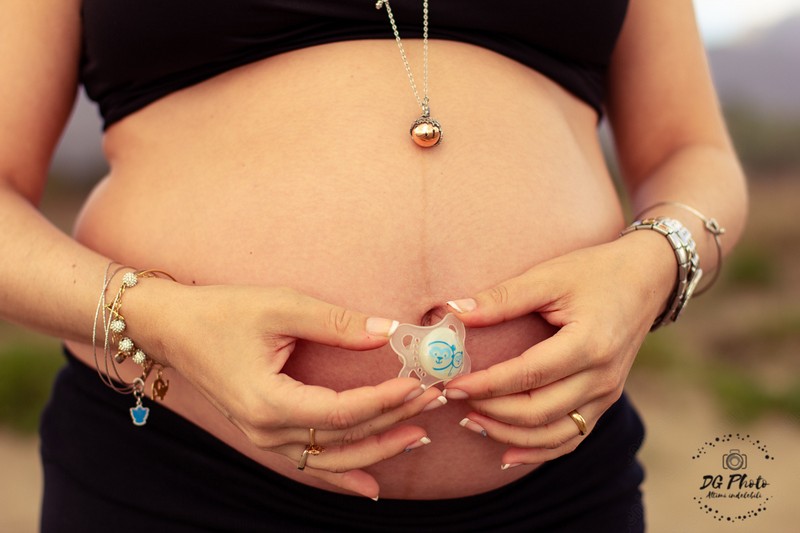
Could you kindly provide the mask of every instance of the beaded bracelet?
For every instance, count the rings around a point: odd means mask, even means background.
[[[109,304],[106,299],[106,293],[114,277],[121,271],[129,267],[120,266],[109,276],[112,266],[116,263],[110,262],[106,269],[103,285],[95,316],[92,338],[93,342],[95,367],[103,383],[116,392],[123,394],[133,394],[137,404],[129,410],[135,426],[143,426],[146,422],[150,410],[142,405],[146,381],[153,370],[158,374],[151,387],[151,399],[163,400],[169,388],[169,381],[163,378],[163,366],[149,358],[129,337],[124,336],[127,326],[125,319],[121,312],[122,300],[126,291],[136,286],[141,278],[154,277],[165,277],[175,281],[168,273],[158,270],[128,271],[123,275],[120,287],[116,295]],[[141,375],[127,384],[120,374],[117,366],[129,358],[143,369]],[[101,371],[97,353],[97,326],[101,316],[104,336],[103,348],[105,372]]]
[[[651,328],[652,331],[665,324],[676,321],[678,317],[692,296],[703,272],[699,267],[699,257],[696,250],[696,246],[690,232],[677,220],[665,217],[659,217],[635,221],[621,232],[620,236],[639,230],[653,230],[666,237],[674,251],[678,266],[677,281],[669,300],[666,309],[654,322]]]

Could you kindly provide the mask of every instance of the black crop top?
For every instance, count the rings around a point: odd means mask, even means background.
[[[163,96],[229,70],[275,54],[318,44],[356,39],[393,38],[385,11],[374,9],[375,0],[82,0],[83,37],[80,76],[89,97],[97,102],[106,127]],[[626,13],[628,0],[430,0],[430,37],[475,44],[510,57],[546,75],[600,112],[605,95],[605,79],[609,60]],[[422,0],[393,0],[391,4],[403,38],[421,37]]]

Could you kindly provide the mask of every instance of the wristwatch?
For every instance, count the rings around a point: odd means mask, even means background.
[[[672,247],[676,257],[678,268],[676,284],[668,302],[666,309],[654,322],[651,331],[670,322],[675,322],[690,299],[702,276],[702,270],[699,266],[699,258],[691,232],[675,219],[664,217],[657,217],[637,220],[621,232],[621,236],[640,230],[653,230],[664,236]]]

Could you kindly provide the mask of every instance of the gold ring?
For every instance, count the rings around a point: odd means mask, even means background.
[[[582,436],[586,434],[587,427],[585,419],[579,414],[577,410],[574,410],[569,413],[569,415],[575,423],[578,428],[580,436]]]
[[[324,447],[316,444],[315,439],[315,429],[310,427],[309,432],[309,444],[305,448],[302,453],[300,460],[297,466],[298,470],[304,470],[306,466],[307,459],[309,455],[319,455],[325,451]]]

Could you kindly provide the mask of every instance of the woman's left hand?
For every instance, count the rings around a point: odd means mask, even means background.
[[[669,245],[661,235],[650,231],[633,233],[609,243],[578,250],[545,262],[472,298],[460,300],[448,304],[468,327],[489,326],[535,312],[559,331],[517,356],[488,368],[453,380],[445,386],[447,399],[468,399],[473,410],[461,425],[511,446],[501,457],[503,468],[524,464],[539,464],[573,451],[582,441],[577,422],[569,416],[575,410],[585,419],[588,435],[599,418],[621,395],[625,382],[638,350],[655,319],[663,310],[676,278],[676,263]]]

